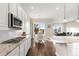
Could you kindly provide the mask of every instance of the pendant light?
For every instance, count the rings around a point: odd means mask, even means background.
[[[79,22],[79,3],[78,6],[78,15],[77,22]]]
[[[65,14],[66,10],[65,12],[66,8],[65,3],[64,4],[64,22],[67,22],[66,17],[65,18],[66,15]]]

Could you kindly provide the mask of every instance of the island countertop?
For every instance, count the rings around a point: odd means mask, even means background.
[[[79,42],[79,36],[53,36],[52,39],[57,43],[72,43]]]

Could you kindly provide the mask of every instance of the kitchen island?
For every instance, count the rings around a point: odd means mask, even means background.
[[[72,43],[79,42],[79,36],[53,36],[52,40],[53,39],[56,43]]]
[[[62,56],[79,56],[79,37],[77,36],[53,36],[53,40],[55,43],[55,44],[57,55]]]

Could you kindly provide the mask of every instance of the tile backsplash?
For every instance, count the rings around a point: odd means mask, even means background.
[[[22,31],[20,30],[0,30],[0,43],[6,40],[13,38],[18,37],[20,32]]]

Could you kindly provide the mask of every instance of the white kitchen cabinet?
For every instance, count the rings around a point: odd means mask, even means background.
[[[16,17],[17,16],[18,8],[18,4],[16,3],[9,3],[9,12],[13,13]]]
[[[26,18],[25,20],[26,15],[25,17],[25,12],[22,8],[22,17],[21,15],[22,19],[22,23],[23,22],[22,26],[22,30],[25,31],[25,22]]]
[[[18,17],[22,22],[22,29],[24,32],[24,24],[25,20],[24,22],[25,18],[24,19],[25,15],[25,12],[19,4],[18,5]]]
[[[16,48],[11,52],[6,56],[19,56],[19,47]]]
[[[74,42],[72,43],[68,43],[67,46],[68,56],[79,56],[79,46],[78,48],[79,44],[79,43]]]
[[[25,25],[26,30],[26,34],[30,34],[30,19],[28,15],[27,18]]]
[[[8,3],[0,3],[0,30],[8,30]]]
[[[27,39],[27,49],[28,51],[31,45],[31,38],[30,34],[28,35],[26,36],[28,36]]]
[[[18,4],[18,19],[19,17],[21,21],[22,19],[22,15],[23,17],[22,13],[23,9],[22,11],[22,7]]]
[[[76,43],[71,44],[73,45],[72,52],[73,52],[73,56],[79,56],[79,43],[78,42]]]
[[[28,50],[28,41],[26,37],[25,39],[25,56],[27,54]]]
[[[20,56],[25,56],[25,40],[20,46]]]
[[[29,49],[31,46],[31,39],[30,35],[26,35],[25,42],[25,54],[26,56]],[[27,38],[27,36],[28,36],[28,37]]]
[[[68,43],[67,46],[67,51],[68,55],[67,53],[68,56],[73,56],[74,55],[73,52],[74,52],[73,47],[73,43]]]

